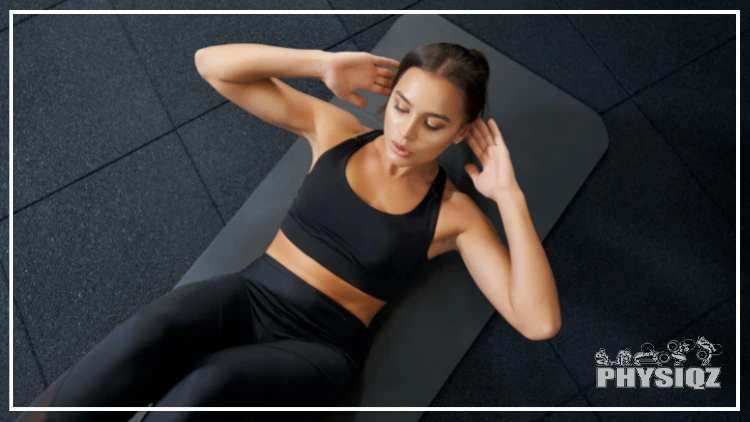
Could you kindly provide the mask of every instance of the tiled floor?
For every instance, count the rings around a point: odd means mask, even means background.
[[[492,319],[431,405],[438,406],[735,406],[736,353],[735,164],[735,19],[733,15],[477,15],[443,14],[447,19],[600,112],[610,135],[610,148],[544,242],[559,288],[565,325],[554,339],[532,346],[513,343],[513,331],[499,315]],[[394,15],[27,15],[14,18],[14,295],[14,403],[24,407],[113,328],[146,303],[170,291],[297,137],[249,115],[216,93],[195,71],[192,54],[199,48],[220,43],[251,42],[335,51],[370,51],[396,19]],[[612,356],[621,348],[636,349],[647,340],[662,348],[671,340],[703,336],[725,347],[714,363],[722,367],[721,389],[709,391],[596,389],[592,353],[602,347]],[[143,9],[153,3],[141,0],[10,1],[10,9]],[[493,1],[494,8],[560,9],[596,9],[609,2],[575,0]],[[383,9],[486,9],[484,1],[382,1]],[[362,4],[353,0],[274,1],[254,1],[254,8],[350,9]],[[625,420],[647,415],[617,412],[572,413],[558,412],[540,416],[549,419]],[[553,374],[535,372],[534,348],[550,349],[561,369]],[[494,420],[497,414],[428,412],[422,420]],[[295,87],[327,101],[333,94],[318,80],[286,80]],[[528,374],[529,384],[550,386],[542,391],[503,381],[509,372]],[[657,8],[704,9],[701,1],[665,1]],[[210,4],[215,9],[245,8],[247,2],[226,0]],[[8,144],[0,149],[0,174],[8,175]],[[7,234],[9,206],[2,200],[0,232]],[[159,9],[206,8],[164,0]],[[718,1],[710,8],[739,9],[741,1]],[[743,61],[741,100],[747,98],[747,61]],[[619,8],[652,7],[645,1],[617,2]],[[0,37],[7,61],[7,14]],[[655,416],[685,419],[701,417],[682,412]],[[3,375],[8,373],[7,341],[2,349]],[[749,43],[748,20],[743,19],[741,41]],[[515,419],[532,419],[540,414],[512,413]],[[11,420],[18,412],[2,412],[0,420]],[[737,413],[721,413],[711,419],[734,418]],[[7,284],[7,257],[2,276]],[[745,113],[742,128],[750,127]],[[0,76],[8,80],[7,66]]]

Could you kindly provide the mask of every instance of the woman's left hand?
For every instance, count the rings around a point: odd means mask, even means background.
[[[361,108],[366,109],[367,101],[353,90],[364,90],[390,97],[393,81],[398,71],[388,67],[399,68],[400,62],[394,59],[365,52],[342,51],[328,54],[326,66],[322,80],[331,91],[339,98],[351,102]]]
[[[489,118],[489,128],[479,116],[473,123],[467,135],[467,139],[472,150],[478,158],[482,168],[481,174],[475,164],[467,164],[464,168],[471,178],[477,191],[491,199],[497,199],[502,192],[519,188],[514,172],[507,147],[494,119]]]

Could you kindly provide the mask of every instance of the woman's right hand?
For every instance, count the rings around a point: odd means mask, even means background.
[[[351,102],[361,108],[366,108],[367,104],[365,99],[353,90],[365,90],[385,96],[391,96],[392,83],[397,71],[384,66],[397,68],[401,65],[397,60],[364,52],[336,52],[331,55],[328,61],[322,82],[339,98]]]

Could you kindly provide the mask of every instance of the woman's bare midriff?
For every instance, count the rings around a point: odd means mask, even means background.
[[[328,270],[299,249],[279,230],[266,252],[270,256],[276,260],[296,275],[315,288],[333,299],[354,314],[368,327],[374,317],[386,302],[371,296],[348,283]]]

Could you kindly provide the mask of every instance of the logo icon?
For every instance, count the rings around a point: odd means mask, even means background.
[[[623,349],[618,352],[614,360],[610,360],[604,348],[600,348],[595,354],[595,360],[597,367],[597,388],[606,388],[609,381],[614,381],[617,388],[635,388],[636,374],[641,381],[640,388],[651,388],[651,379],[655,378],[654,385],[659,388],[682,388],[686,385],[692,389],[720,388],[720,383],[716,382],[720,371],[720,367],[710,367],[713,356],[721,355],[723,351],[721,344],[714,344],[701,335],[698,340],[686,339],[681,341],[673,340],[668,342],[665,351],[657,351],[652,343],[646,342],[641,345],[641,350],[633,355],[628,348]],[[701,363],[700,367],[686,367],[688,353],[695,350],[695,356]],[[666,366],[671,359],[674,368]]]

